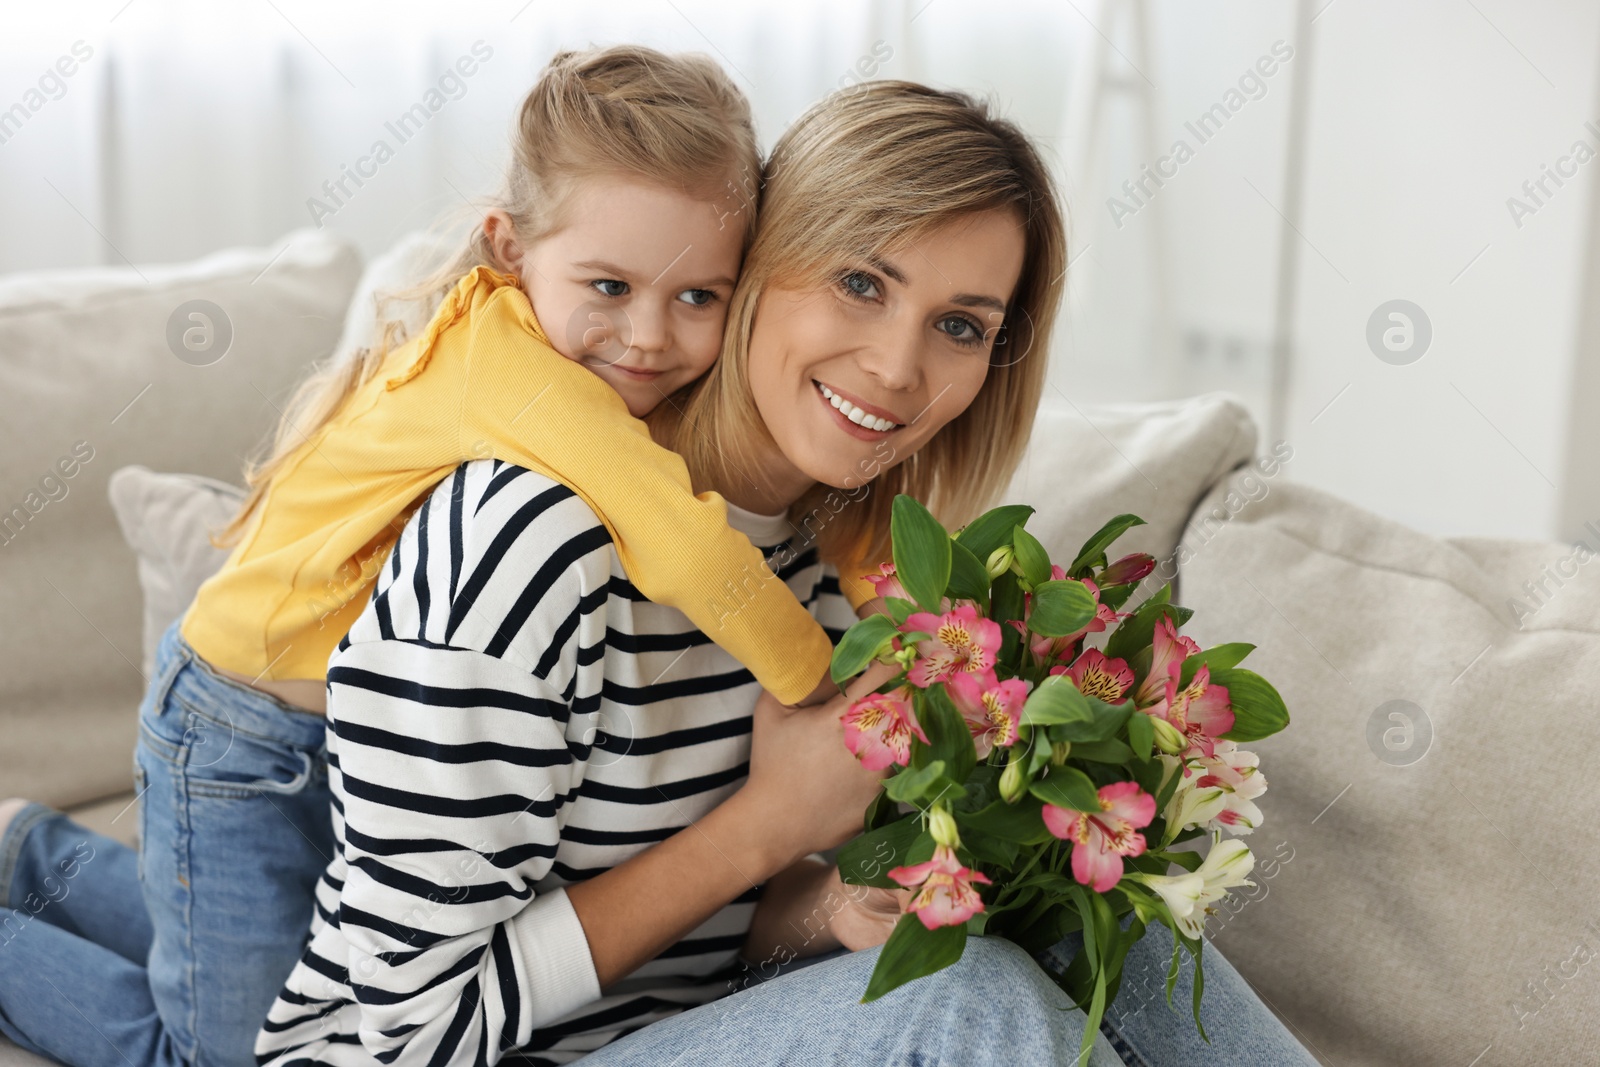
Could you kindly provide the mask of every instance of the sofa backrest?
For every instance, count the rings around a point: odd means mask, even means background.
[[[21,274],[0,278],[0,592],[0,642],[7,660],[0,672],[0,717],[7,739],[0,747],[0,795],[23,795],[64,807],[128,790],[137,707],[142,693],[141,601],[132,554],[123,542],[107,498],[107,482],[114,470],[133,463],[239,481],[244,459],[264,440],[292,386],[310,362],[334,350],[360,270],[358,253],[314,230],[294,232],[273,248],[228,251],[185,265]]]

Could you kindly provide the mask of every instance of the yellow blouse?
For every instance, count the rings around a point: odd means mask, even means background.
[[[330,654],[369,600],[377,573],[409,518],[434,486],[464,461],[494,457],[544,474],[571,487],[604,522],[630,580],[650,600],[676,608],[753,673],[762,686],[788,704],[806,697],[824,677],[831,654],[830,640],[745,536],[727,525],[726,502],[713,491],[695,495],[682,457],[655,443],[610,385],[553,349],[515,279],[480,266],[461,278],[421,336],[396,348],[329,422],[303,442],[269,487],[225,565],[201,587],[182,624],[183,637],[210,664],[264,680],[323,679]]]

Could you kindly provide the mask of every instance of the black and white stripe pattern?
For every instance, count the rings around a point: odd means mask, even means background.
[[[565,1064],[640,1027],[725,994],[760,891],[753,888],[601,996],[582,928],[561,887],[607,870],[698,819],[737,789],[748,772],[750,713],[759,690],[751,675],[675,610],[643,599],[622,572],[604,526],[570,489],[527,469],[487,460],[465,464],[439,485],[406,526],[365,610],[329,662],[329,761],[338,852],[319,882],[310,943],[272,1009],[255,1050],[260,1064],[493,1064],[504,1055],[531,1064]],[[779,574],[836,638],[854,618],[831,571],[785,542],[786,526],[745,515],[746,533],[768,549]]]

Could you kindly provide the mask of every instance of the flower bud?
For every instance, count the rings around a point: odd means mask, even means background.
[[[1000,796],[1008,805],[1018,801],[1025,791],[1024,775],[1019,752],[1013,747],[1012,757],[1002,774],[999,783]]]
[[[1071,743],[1066,741],[1053,742],[1052,749],[1051,764],[1055,766],[1059,766],[1065,763],[1070,754],[1071,748]]]
[[[1014,560],[1014,551],[1011,546],[1007,545],[995,549],[990,555],[986,563],[986,570],[989,577],[995,579],[1010,569]]]
[[[936,843],[952,848],[958,847],[960,843],[957,825],[950,811],[942,805],[933,808],[930,813],[929,830]]]
[[[1145,553],[1135,553],[1123,557],[1108,566],[1101,574],[1097,583],[1103,587],[1140,581],[1154,570],[1156,562],[1153,556]]]
[[[1154,738],[1156,746],[1163,752],[1174,755],[1183,752],[1188,746],[1188,739],[1162,716],[1150,716],[1154,730]]]

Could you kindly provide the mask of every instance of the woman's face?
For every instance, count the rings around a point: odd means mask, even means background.
[[[903,249],[874,260],[844,265],[832,286],[804,291],[769,288],[759,298],[750,341],[748,373],[756,405],[783,458],[785,470],[771,472],[796,496],[814,481],[841,488],[857,486],[915,453],[974,400],[987,376],[993,342],[1022,270],[1025,242],[1020,216],[1012,210],[996,210],[956,219]]]

